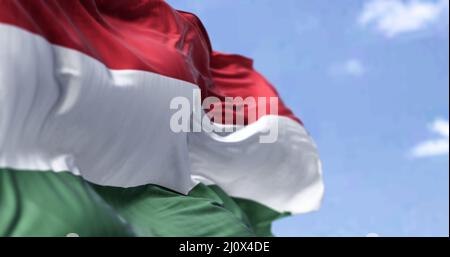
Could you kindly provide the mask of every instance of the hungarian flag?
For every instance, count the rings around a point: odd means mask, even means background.
[[[300,120],[283,104],[273,86],[253,68],[251,59],[238,55],[226,54],[213,51],[205,29],[199,19],[193,14],[175,10],[162,0],[130,0],[126,1],[104,0],[0,0],[0,236],[64,236],[70,234],[84,236],[271,236],[271,221],[286,215],[305,213],[319,208],[323,192],[321,165],[316,147]]]

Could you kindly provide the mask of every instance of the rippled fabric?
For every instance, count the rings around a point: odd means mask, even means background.
[[[120,217],[117,212],[113,209],[92,189],[91,185],[81,178],[68,173],[38,172],[21,171],[8,169],[0,169],[0,236],[65,236],[72,233],[82,236],[136,236],[129,223]]]
[[[239,199],[232,199],[218,187],[199,184],[186,196],[155,185],[149,185],[127,189],[94,185],[70,173],[36,172],[0,169],[0,236],[64,236],[77,235],[82,237],[93,236],[271,236],[269,220],[281,217],[282,215],[258,204],[250,201]],[[258,213],[250,219],[247,214]]]
[[[0,235],[62,235],[73,232],[88,236],[143,235],[151,236],[202,235],[246,236],[269,235],[271,222],[287,213],[303,213],[319,209],[324,189],[320,161],[316,146],[300,120],[280,99],[275,107],[268,104],[270,98],[279,98],[276,89],[254,69],[252,60],[242,56],[214,52],[205,28],[195,15],[175,10],[162,0],[82,0],[78,1],[56,0],[0,0],[0,167],[1,171],[0,206]],[[218,106],[227,106],[226,97],[263,98],[266,102],[238,106],[230,110],[214,110],[207,114],[214,118],[214,111],[224,117],[231,110],[232,121],[213,118],[215,128],[232,127],[232,133],[171,131],[169,121],[175,111],[169,107],[172,99],[182,96],[192,105],[211,96],[219,99]],[[258,139],[269,131],[276,129],[278,137],[269,144],[261,144]],[[255,119],[237,109],[254,110],[258,113]],[[48,226],[38,223],[48,217]],[[192,112],[192,123],[198,122]]]

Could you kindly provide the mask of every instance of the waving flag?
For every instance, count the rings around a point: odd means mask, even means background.
[[[175,10],[162,0],[132,0],[128,1],[94,0],[70,1],[0,0],[0,235],[12,236],[35,235],[63,236],[72,233],[82,236],[237,236],[270,235],[271,221],[290,213],[303,213],[318,209],[323,193],[320,162],[315,145],[298,118],[279,99],[274,107],[268,103],[279,95],[272,85],[253,69],[251,60],[241,56],[220,53],[213,51],[205,29],[197,17],[192,14]],[[214,106],[226,106],[228,97],[264,99],[244,106],[245,112],[215,108],[208,114],[212,127],[232,129],[222,133],[214,131],[173,131],[171,121],[177,110],[169,108],[176,97],[187,99],[192,106],[190,116],[194,125],[196,103],[211,98],[218,99]],[[277,131],[276,141],[261,143],[259,139],[273,129]],[[210,118],[218,113],[225,118],[230,111],[232,120]],[[248,116],[251,110],[255,111],[256,117]],[[268,115],[261,109],[271,109]]]

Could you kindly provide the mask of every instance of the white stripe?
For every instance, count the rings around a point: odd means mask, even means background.
[[[324,190],[321,171],[321,163],[314,143],[303,127],[290,118],[277,116],[263,116],[257,122],[242,128],[236,132],[223,137],[213,133],[199,133],[188,135],[191,161],[191,169],[197,181],[207,184],[217,184],[225,191],[232,196],[254,200],[281,212],[286,211],[294,213],[303,213],[317,210],[320,206]],[[278,138],[275,143],[263,144],[259,142],[260,136],[278,127]]]
[[[111,70],[98,61],[77,51],[51,44],[41,37],[9,25],[0,25],[0,167],[35,170],[72,171],[97,184],[124,187],[129,187],[147,184],[157,184],[187,194],[194,184],[190,177],[187,137],[187,133],[175,133],[170,130],[170,102],[174,96],[192,97],[196,85],[148,72],[132,70]]]
[[[323,192],[319,157],[313,142],[301,125],[286,117],[266,116],[254,123],[226,136],[210,133],[173,133],[169,128],[172,112],[169,108],[170,100],[176,96],[184,96],[192,100],[195,85],[149,72],[133,70],[111,70],[93,58],[73,50],[51,44],[41,37],[12,26],[0,24],[0,108],[0,167],[30,170],[70,171],[96,184],[123,187],[129,187],[148,184],[157,184],[185,194],[199,181],[217,184],[232,196],[245,198],[260,202],[276,210],[302,213],[317,209],[320,204]],[[260,134],[278,125],[279,139],[273,144],[262,144],[258,142]]]

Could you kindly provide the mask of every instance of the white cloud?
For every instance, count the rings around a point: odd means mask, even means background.
[[[416,31],[427,28],[431,25],[436,23],[443,18],[444,14],[446,14],[448,20],[449,0],[371,0],[366,3],[360,16],[359,17],[359,23],[364,26],[370,25],[374,25],[376,29],[387,37],[393,37],[402,33]]]
[[[364,74],[365,70],[363,65],[360,60],[356,59],[349,59],[344,65],[344,70],[350,75],[356,76],[360,76]]]
[[[446,155],[448,156],[449,152],[449,120],[437,119],[429,126],[430,131],[439,134],[440,138],[433,139],[422,142],[412,149],[411,154],[414,157],[418,158],[435,156]]]
[[[357,77],[363,76],[365,72],[365,68],[364,66],[360,60],[355,58],[353,58],[345,61],[339,64],[334,65],[331,69],[331,73],[334,75],[347,75]]]

